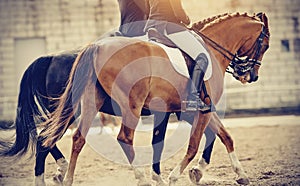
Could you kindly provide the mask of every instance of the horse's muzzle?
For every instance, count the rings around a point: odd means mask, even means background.
[[[256,82],[257,81],[259,77],[255,71],[256,70],[251,70],[250,73],[250,78],[248,82],[249,83]]]

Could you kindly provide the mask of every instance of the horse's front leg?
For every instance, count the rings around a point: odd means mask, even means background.
[[[186,154],[182,161],[178,164],[170,174],[169,177],[169,183],[170,185],[174,185],[183,171],[187,166],[193,159],[197,153],[199,146],[201,138],[208,123],[211,117],[211,113],[206,113],[204,114],[200,112],[197,113],[199,114],[195,114],[193,125],[191,131],[191,135],[190,137],[188,149]]]
[[[192,167],[189,171],[189,176],[191,181],[195,184],[199,184],[201,179],[202,178],[207,166],[210,162],[212,152],[214,143],[216,138],[216,134],[211,130],[209,126],[211,125],[212,119],[211,119],[209,123],[207,128],[206,128],[204,133],[206,138],[204,149],[204,150],[201,157],[200,158],[197,165]]]
[[[218,116],[215,114],[213,117],[213,124],[214,130],[218,131],[217,134],[219,138],[220,138],[222,142],[226,147],[229,157],[231,161],[232,167],[234,171],[238,176],[237,180],[236,180],[238,184],[246,185],[250,183],[249,179],[242,166],[234,150],[233,140],[232,138],[226,130],[224,126],[221,122]]]
[[[213,147],[216,137],[216,132],[213,131],[210,127],[206,127],[205,131],[204,132],[206,138],[204,150],[201,157],[200,158],[197,165],[192,167],[189,171],[189,176],[192,183],[198,184],[203,176],[205,170],[209,163],[210,163],[211,155]],[[186,121],[191,125],[193,125],[194,118],[191,115],[191,113],[182,113],[177,117],[180,117],[181,120],[185,120]],[[208,126],[210,126],[212,121],[213,120],[210,120]]]

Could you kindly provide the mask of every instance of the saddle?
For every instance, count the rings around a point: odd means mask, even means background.
[[[147,30],[147,35],[149,39],[149,40],[157,42],[172,48],[177,48],[177,46],[169,39],[165,36],[159,32],[155,28],[151,28]]]
[[[188,69],[190,77],[192,77],[192,73],[195,66],[195,63],[191,57],[181,50],[169,39],[165,36],[159,32],[154,28],[150,28],[147,33],[148,39],[164,45],[168,47],[174,48],[178,48],[181,52],[186,62]],[[202,112],[202,113],[206,113],[215,111],[216,109],[210,98],[210,97],[208,94],[205,84],[203,82],[202,86],[202,90],[204,95],[204,99],[209,99],[210,105],[210,109],[203,111]],[[183,103],[183,110],[185,110],[184,105]],[[189,89],[190,87],[192,85],[189,85]]]
[[[187,63],[189,73],[189,74],[191,78],[191,73],[194,67],[194,61],[184,52],[179,48],[168,38],[162,34],[155,28],[150,28],[149,30],[148,28],[147,35],[149,40],[152,41],[159,43],[171,48],[175,48],[181,51],[182,54],[186,62]],[[188,64],[192,64],[190,65],[188,65]]]

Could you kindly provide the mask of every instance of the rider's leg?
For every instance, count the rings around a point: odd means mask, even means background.
[[[166,34],[166,38],[167,37],[173,42],[183,51],[187,54],[194,60],[195,64],[195,66],[192,75],[192,79],[190,89],[190,93],[187,99],[186,104],[187,102],[186,109],[187,110],[195,111],[198,110],[204,110],[210,107],[203,103],[200,97],[204,76],[208,67],[210,61],[210,57],[208,52],[201,42],[197,39],[195,37],[190,31],[184,30],[186,31],[182,31],[169,34]]]
[[[187,98],[186,110],[191,110],[206,109],[203,107],[208,107],[201,99],[200,97],[203,85],[204,76],[208,65],[208,60],[207,56],[203,53],[200,53],[194,61],[195,61],[195,66],[193,70],[191,83],[190,88],[190,92]]]

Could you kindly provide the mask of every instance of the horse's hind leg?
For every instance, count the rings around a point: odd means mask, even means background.
[[[167,185],[167,183],[161,178],[160,165],[161,157],[164,146],[164,142],[167,126],[170,114],[170,113],[159,112],[155,112],[154,115],[154,126],[152,140],[153,155],[153,159],[152,170],[153,170],[152,175],[152,179],[156,181],[159,186]]]
[[[135,152],[133,146],[133,142],[135,130],[139,120],[139,118],[141,111],[141,107],[139,108],[136,107],[130,111],[129,109],[123,109],[122,112],[122,122],[121,126],[117,139],[125,154],[128,160],[134,171],[135,175],[135,177],[138,181],[138,185],[141,186],[151,186],[151,183],[148,182],[145,176],[144,170],[143,167],[134,166],[133,163],[135,156]],[[135,163],[138,165],[139,164],[138,159]]]
[[[53,181],[57,183],[62,183],[64,178],[67,171],[68,166],[68,162],[65,158],[62,153],[57,147],[56,144],[54,147],[50,149],[50,152],[54,159],[55,159],[56,163],[58,166],[57,170],[54,176],[53,177]]]
[[[210,126],[215,129],[212,130],[217,131],[216,133],[221,140],[224,145],[225,145],[231,161],[232,167],[234,171],[238,176],[237,180],[236,180],[238,184],[246,185],[250,183],[249,180],[249,179],[236,155],[235,150],[234,152],[234,147],[232,138],[226,130],[216,113],[214,113],[213,118],[213,125],[210,125]]]
[[[50,152],[48,148],[44,148],[42,145],[42,141],[39,137],[36,146],[36,153],[35,170],[35,177],[34,181],[35,186],[45,186],[44,174],[45,168],[45,162],[46,158],[49,153]]]
[[[133,141],[135,129],[138,123],[138,120],[134,121],[135,120],[129,120],[125,118],[127,117],[123,115],[122,120],[122,122],[119,134],[118,135],[117,139],[125,154],[128,160],[134,171],[135,177],[138,181],[138,185],[141,186],[143,186],[152,185],[148,183],[145,177],[144,169],[141,167],[137,167],[133,166],[133,162],[135,157],[135,152],[133,146]],[[125,124],[123,123],[128,123],[128,120],[129,122],[134,125],[128,126]]]
[[[211,159],[211,156],[214,144],[216,138],[216,134],[209,128],[211,127],[207,127],[205,131],[205,135],[206,139],[205,147],[203,148],[205,148],[203,152],[202,157],[203,158],[199,159],[199,165],[203,165],[205,166],[209,164]],[[201,166],[204,168],[206,167]]]
[[[104,113],[100,112],[98,113],[99,119],[99,123],[100,129],[99,134],[103,134],[102,133],[104,129],[105,124],[104,124],[106,121],[106,117],[105,119],[106,115],[105,117]]]
[[[62,184],[66,173],[68,168],[68,162],[65,158],[61,151],[58,148],[56,144],[54,147],[50,149],[50,152],[52,156],[55,160],[57,165],[57,170],[53,177],[53,180],[55,183]],[[74,117],[73,116],[69,123],[69,126],[74,123],[73,122],[77,119]]]
[[[103,103],[105,98],[97,88],[96,92],[92,91],[96,88],[92,85],[88,85],[84,94],[82,97],[81,112],[81,116],[78,127],[74,134],[73,135],[73,139],[72,137],[73,142],[70,160],[69,166],[68,168],[66,177],[63,184],[67,186],[72,185],[73,181],[74,173],[78,157],[85,143],[85,138],[92,123],[95,117]]]
[[[80,129],[77,129],[73,135],[73,139],[72,137],[73,142],[71,154],[69,166],[68,168],[66,177],[64,181],[63,180],[64,185],[68,186],[72,185],[73,181],[74,173],[78,156],[82,149],[85,143],[85,138],[81,133]],[[84,121],[86,121],[85,119]]]
[[[57,171],[53,178],[54,182],[58,183],[62,183],[64,177],[67,170],[68,164],[60,150],[58,149],[56,145],[52,148],[51,149],[45,148],[41,145],[41,140],[38,140],[37,145],[36,161],[35,168],[35,186],[46,186],[44,178],[45,164],[46,158],[49,153],[49,151],[55,160],[58,166]]]

